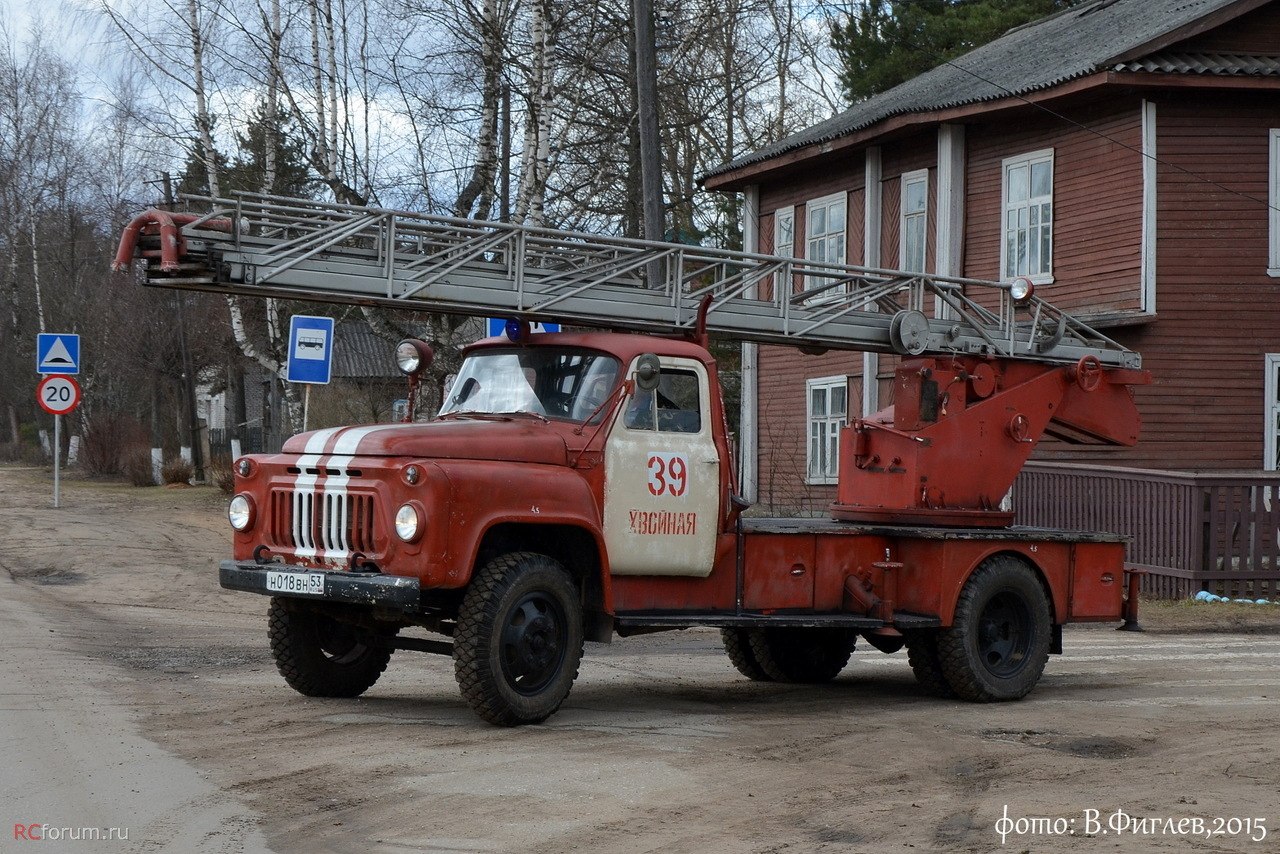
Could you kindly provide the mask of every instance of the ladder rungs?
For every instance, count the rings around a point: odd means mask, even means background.
[[[185,228],[186,250],[182,274],[204,266],[206,276],[174,276],[159,271],[154,259],[148,258],[148,281],[156,285],[206,288],[215,284],[241,293],[391,305],[450,314],[511,316],[589,326],[667,333],[694,328],[702,299],[711,298],[706,328],[745,340],[810,347],[904,353],[964,353],[1063,363],[1094,355],[1104,365],[1137,369],[1141,357],[1036,296],[1016,306],[1005,283],[842,265],[686,245],[604,237],[516,225],[245,194],[236,199],[198,199],[235,224],[229,232]]]

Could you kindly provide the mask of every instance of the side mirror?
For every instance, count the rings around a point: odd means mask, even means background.
[[[650,352],[640,356],[637,362],[635,373],[636,387],[643,391],[652,391],[658,387],[660,379],[660,362],[658,357]]]

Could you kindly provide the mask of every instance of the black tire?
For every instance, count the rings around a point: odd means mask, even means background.
[[[740,628],[722,628],[721,633],[722,641],[726,652],[731,662],[741,674],[754,681],[774,681],[761,666],[752,650],[750,637],[751,630]]]
[[[769,678],[778,682],[801,683],[819,683],[833,680],[847,664],[857,641],[857,634],[851,630],[827,628],[768,628],[748,630],[751,651],[758,665]]]
[[[481,718],[496,725],[511,726],[541,722],[555,712],[567,696],[576,678],[583,648],[583,618],[579,593],[561,564],[550,557],[530,552],[514,552],[496,558],[477,572],[464,596],[457,623],[454,646],[455,675],[464,698]]]
[[[302,694],[315,697],[356,697],[375,684],[386,667],[393,652],[390,643],[378,643],[369,633],[324,613],[312,603],[281,597],[273,597],[269,609],[269,631],[270,647],[278,669],[290,687]],[[393,629],[382,635],[388,640],[396,633]]]
[[[905,643],[908,653],[908,661],[919,684],[931,695],[941,698],[954,698],[955,694],[943,673],[938,647],[938,635],[936,631],[928,630],[906,632]]]
[[[1013,556],[999,555],[984,561],[965,584],[958,601],[952,627],[938,634],[938,649],[943,676],[959,697],[974,702],[1019,700],[1032,690],[1041,677],[1048,658],[1051,632],[1051,619],[1049,601],[1037,575],[1025,562]]]

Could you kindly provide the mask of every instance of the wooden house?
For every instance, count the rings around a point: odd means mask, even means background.
[[[1280,440],[1280,1],[1264,0],[1097,0],[1034,22],[799,133],[719,167],[703,178],[706,189],[742,193],[744,242],[748,250],[984,279],[1031,275],[1039,294],[1141,353],[1156,382],[1137,391],[1145,433],[1133,449],[1044,444],[1014,493],[1021,521],[1111,527],[1138,537],[1130,557],[1185,593],[1215,573],[1225,589],[1254,590],[1280,579],[1280,500],[1272,502]],[[836,431],[848,419],[890,404],[892,359],[843,353],[809,357],[793,349],[747,346],[744,353],[743,468],[749,496],[774,511],[823,513],[834,493]]]

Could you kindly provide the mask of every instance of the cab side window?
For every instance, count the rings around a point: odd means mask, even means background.
[[[624,423],[628,428],[638,430],[652,430],[660,432],[699,433],[702,428],[702,415],[698,375],[692,371],[663,369],[658,387],[650,391],[637,390],[626,411]]]

